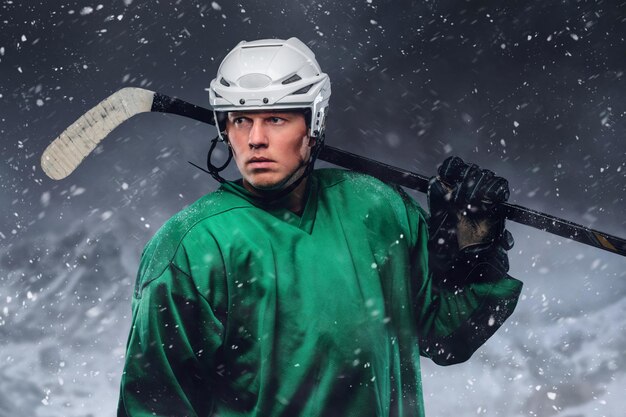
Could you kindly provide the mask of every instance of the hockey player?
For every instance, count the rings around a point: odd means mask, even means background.
[[[133,315],[122,382],[118,416],[423,416],[420,355],[446,366],[467,360],[501,325],[513,311],[522,287],[521,282],[507,275],[511,236],[504,228],[504,219],[491,208],[508,197],[507,181],[456,158],[445,160],[429,189],[430,216],[404,192],[368,176],[337,169],[313,170],[314,159],[323,142],[330,89],[329,77],[321,71],[310,49],[297,39],[242,42],[226,56],[210,86],[210,100],[220,124],[220,136],[227,144],[242,176],[239,181],[224,181],[218,191],[208,194],[173,217],[155,234],[143,252],[132,304]],[[219,169],[210,170],[219,179]]]

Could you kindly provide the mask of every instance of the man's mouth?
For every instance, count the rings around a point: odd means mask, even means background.
[[[267,168],[271,167],[271,166],[276,162],[268,158],[262,157],[253,157],[248,160],[247,165],[258,169]]]
[[[248,160],[249,165],[251,163],[259,163],[274,162],[274,161],[268,158],[262,157],[253,157]]]

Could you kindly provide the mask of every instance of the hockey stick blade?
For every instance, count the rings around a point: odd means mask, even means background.
[[[61,179],[70,174],[80,163],[114,128],[135,115],[146,112],[159,112],[175,114],[213,125],[215,122],[212,110],[144,89],[129,87],[115,93],[90,110],[67,129],[45,150],[42,156],[42,168],[50,178]],[[604,250],[621,255],[626,257],[626,240],[615,236],[524,207],[508,203],[502,203],[497,207],[509,220],[522,224]],[[342,167],[374,176],[384,181],[414,189],[426,193],[428,186],[428,177],[395,167],[325,145],[318,158]]]
[[[45,174],[52,179],[59,180],[64,178],[73,172],[110,132],[129,119],[138,114],[149,112],[160,112],[177,114],[207,123],[214,124],[212,111],[198,106],[145,89],[133,87],[128,87],[120,90],[108,97],[84,114],[57,137],[44,151],[41,158],[41,166]]]

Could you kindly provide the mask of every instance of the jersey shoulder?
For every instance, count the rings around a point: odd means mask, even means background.
[[[374,203],[388,204],[405,203],[407,199],[416,204],[399,186],[384,182],[372,176],[358,172],[333,168],[328,169],[321,169],[315,171],[319,186],[320,191],[329,190],[336,188],[339,193],[350,198],[362,199],[366,199]]]
[[[164,223],[147,243],[143,250],[135,288],[135,296],[139,296],[143,288],[153,280],[160,276],[174,258],[185,238],[199,225],[218,217],[222,214],[232,210],[250,206],[247,202],[222,189],[218,189],[217,191],[207,194],[177,213]]]
[[[356,192],[363,191],[360,187],[366,188],[371,191],[392,195],[396,193],[396,187],[386,183],[372,176],[359,172],[336,168],[327,168],[314,171],[321,190],[337,186],[344,187],[348,190],[352,190]]]
[[[366,207],[377,212],[382,216],[392,215],[402,222],[407,222],[414,226],[429,219],[426,211],[410,196],[401,187],[394,184],[386,183],[376,178],[366,174],[347,170],[331,168],[332,169],[321,169],[315,171],[321,193],[326,193],[345,207],[356,205],[360,207]]]

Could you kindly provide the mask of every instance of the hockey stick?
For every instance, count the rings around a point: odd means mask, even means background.
[[[140,88],[129,87],[118,91],[101,102],[82,116],[70,126],[46,148],[41,159],[42,170],[51,178],[58,180],[67,177],[98,144],[115,128],[137,114],[148,112],[172,113],[210,124],[215,125],[212,111],[181,100]],[[624,256],[626,256],[626,240],[553,216],[517,205],[508,203],[498,204],[497,209],[502,211],[507,219],[591,246]],[[325,145],[320,154],[320,159],[348,169],[365,173],[376,177],[384,181],[393,183],[425,193],[428,187],[428,177],[404,170]]]
[[[76,169],[85,157],[91,153],[104,138],[114,129],[135,115],[148,112],[159,112],[176,114],[214,125],[213,115],[212,111],[183,101],[140,88],[129,87],[121,89],[96,105],[72,124],[63,132],[44,150],[41,160],[41,167],[48,177],[57,180],[63,179]]]

